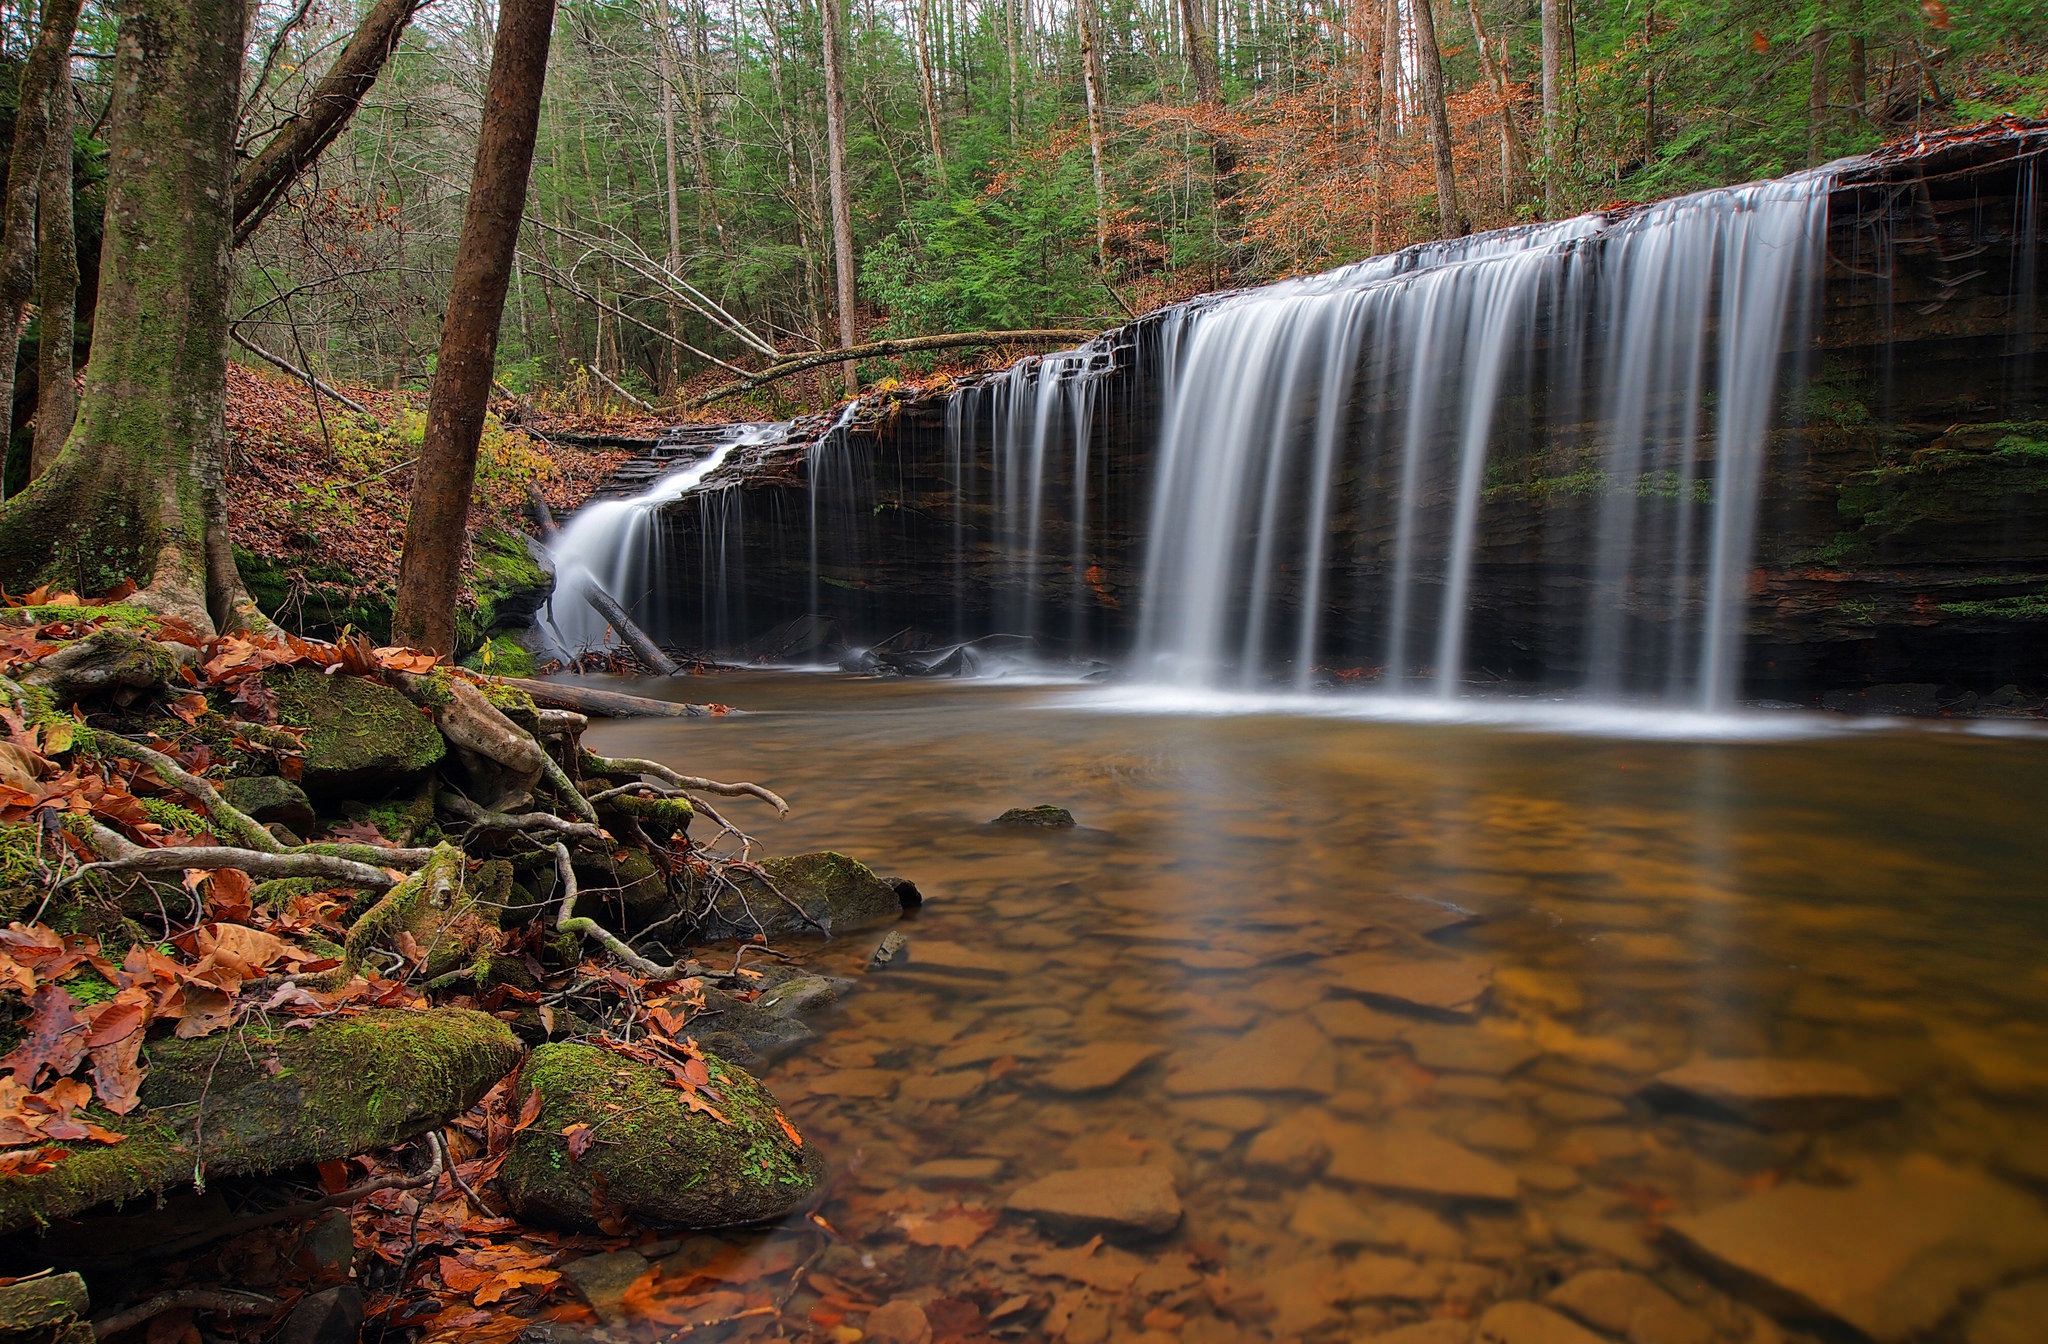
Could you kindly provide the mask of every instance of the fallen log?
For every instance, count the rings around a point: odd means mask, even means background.
[[[583,582],[587,602],[605,618],[649,669],[664,677],[678,675],[681,669],[632,619],[620,603],[586,573]]]
[[[491,677],[492,682],[526,693],[539,703],[598,717],[615,718],[646,717],[708,717],[714,712],[706,706],[661,700],[563,683],[511,677]]]
[[[803,355],[735,381],[721,385],[690,400],[684,409],[695,410],[789,376],[829,364],[930,350],[1002,345],[1053,345],[1089,341],[1100,333],[1091,330],[1073,329],[1040,329],[1013,331],[983,331],[886,340]]]

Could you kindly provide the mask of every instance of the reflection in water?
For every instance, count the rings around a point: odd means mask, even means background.
[[[2048,975],[2040,969],[2048,932],[2048,744],[1912,730],[1737,743],[1629,740],[1451,725],[1272,716],[1124,715],[1089,706],[1091,690],[750,677],[722,681],[717,698],[767,712],[727,720],[611,723],[590,730],[593,748],[774,784],[797,809],[761,837],[779,851],[838,848],[915,879],[930,899],[912,926],[909,967],[864,973],[878,930],[825,946],[813,959],[862,983],[766,1081],[841,1171],[823,1216],[845,1236],[784,1316],[845,1340],[882,1303],[905,1298],[946,1336],[1224,1341],[1355,1339],[1435,1319],[1402,1341],[1582,1339],[1540,1313],[1556,1310],[1612,1339],[1764,1341],[1828,1318],[1880,1339],[2038,1340],[2048,1218],[2037,1195],[2048,1180]],[[1099,1246],[993,1215],[1018,1188],[1076,1167],[1112,1194],[1138,1165],[1168,1172],[1185,1214],[1174,1232]],[[1015,834],[980,824],[1007,807],[1040,803],[1071,807],[1082,830]],[[920,967],[918,945],[952,944],[976,954]],[[1727,1295],[1738,1270],[1779,1290]]]

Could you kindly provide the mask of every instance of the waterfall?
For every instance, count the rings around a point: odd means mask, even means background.
[[[1485,508],[1501,444],[1527,434],[1535,403],[1563,428],[1523,457],[1557,466],[1556,479],[1596,500],[1586,533],[1559,546],[1558,568],[1583,574],[1588,614],[1581,689],[1604,695],[1651,691],[1713,709],[1735,696],[1757,497],[1785,351],[1822,269],[1830,176],[1826,171],[1685,197],[1617,215],[1600,215],[1420,246],[1328,274],[1187,305],[1168,318],[1164,396],[1136,642],[1137,673],[1176,685],[1267,685],[1275,649],[1291,657],[1290,680],[1305,689],[1325,639],[1332,561],[1377,574],[1381,593],[1353,592],[1354,613],[1378,614],[1361,638],[1384,686],[1457,696],[1469,675],[1474,573]],[[1390,538],[1385,559],[1334,554],[1348,540],[1329,536],[1330,501],[1347,480]]]

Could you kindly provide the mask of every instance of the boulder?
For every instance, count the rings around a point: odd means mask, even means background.
[[[1180,1222],[1182,1210],[1171,1171],[1157,1165],[1076,1169],[1055,1173],[1017,1189],[1006,1202],[1008,1208],[1058,1231],[1085,1234],[1157,1236],[1170,1231]]]
[[[2038,1344],[2043,1323],[2048,1321],[2048,1279],[2036,1279],[2001,1289],[1988,1295],[1971,1315],[1964,1336],[1965,1344]]]
[[[1591,1269],[1575,1275],[1550,1293],[1547,1301],[1589,1325],[1625,1339],[1632,1344],[1713,1344],[1715,1329],[1708,1320],[1688,1308],[1643,1275],[1615,1269]]]
[[[594,1229],[603,1203],[647,1222],[691,1228],[715,1228],[779,1219],[810,1199],[824,1176],[824,1162],[814,1145],[803,1143],[764,1086],[739,1067],[710,1053],[704,1059],[711,1083],[704,1098],[719,1114],[694,1109],[656,1068],[594,1046],[560,1042],[535,1049],[518,1081],[518,1102],[537,1092],[542,1100],[538,1121],[518,1134],[501,1172],[501,1184],[517,1217],[553,1226]],[[572,1157],[562,1131],[578,1124],[592,1125],[598,1138],[581,1157]]]
[[[67,643],[39,660],[20,678],[23,685],[47,691],[59,706],[68,706],[88,697],[107,695],[124,704],[170,681],[178,670],[179,658],[170,645],[158,643],[133,630],[110,625],[80,639]]]
[[[1025,829],[1072,829],[1078,824],[1068,809],[1050,805],[1008,809],[989,822],[991,826]]]
[[[814,1033],[791,1013],[779,1011],[774,1003],[765,1002],[774,991],[764,992],[762,998],[751,1002],[708,986],[703,990],[705,1009],[692,1019],[690,1030],[703,1047],[744,1068],[764,1068],[816,1038]]]
[[[312,796],[378,795],[415,780],[446,756],[446,743],[427,716],[402,693],[370,679],[341,674],[331,676],[301,667],[273,669],[265,679],[278,695],[278,720],[286,726],[306,730],[302,787]]]
[[[1852,1066],[1827,1060],[1772,1058],[1699,1059],[1659,1075],[1645,1087],[1647,1098],[1658,1104],[1730,1117],[1770,1129],[1811,1128],[1851,1119],[1896,1102],[1898,1091]]]
[[[1698,1214],[1671,1218],[1665,1226],[1683,1247],[1747,1288],[1779,1315],[1844,1322],[1882,1344],[1914,1338],[1938,1325],[1966,1297],[2048,1261],[2048,1214],[2035,1198],[1987,1176],[1917,1155],[1892,1170],[1869,1174],[1844,1187],[1789,1183]]]
[[[277,776],[256,776],[229,779],[219,786],[225,801],[259,822],[283,824],[301,835],[310,834],[316,821],[315,812],[305,791],[296,784]]]
[[[770,940],[808,934],[836,935],[898,919],[913,901],[863,863],[837,852],[825,852],[766,859],[759,864],[767,879],[739,876],[737,892],[730,883],[723,883],[709,896],[709,907],[699,921],[697,935],[708,941],[766,935]]]
[[[128,1138],[117,1146],[77,1145],[70,1157],[42,1175],[0,1177],[0,1234],[187,1184],[202,1157],[210,1175],[255,1175],[386,1148],[438,1127],[464,1112],[517,1063],[523,1049],[504,1024],[486,1014],[458,1009],[425,1011],[383,1010],[313,1021],[303,1030],[245,1024],[231,1038],[165,1039],[147,1047],[148,1076],[141,1090],[142,1108],[124,1117],[93,1117]]]

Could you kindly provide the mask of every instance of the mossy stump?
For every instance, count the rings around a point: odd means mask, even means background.
[[[518,1134],[500,1176],[514,1213],[523,1220],[565,1228],[596,1229],[599,1209],[608,1204],[650,1224],[706,1229],[770,1221],[794,1212],[815,1194],[826,1168],[813,1144],[798,1144],[785,1129],[773,1096],[751,1075],[717,1056],[706,1055],[716,1107],[728,1123],[690,1109],[682,1095],[651,1067],[593,1046],[560,1042],[536,1048],[520,1076],[518,1101],[537,1091],[543,1098],[539,1119]],[[580,1159],[571,1158],[563,1130],[579,1123],[591,1125],[595,1140]]]

